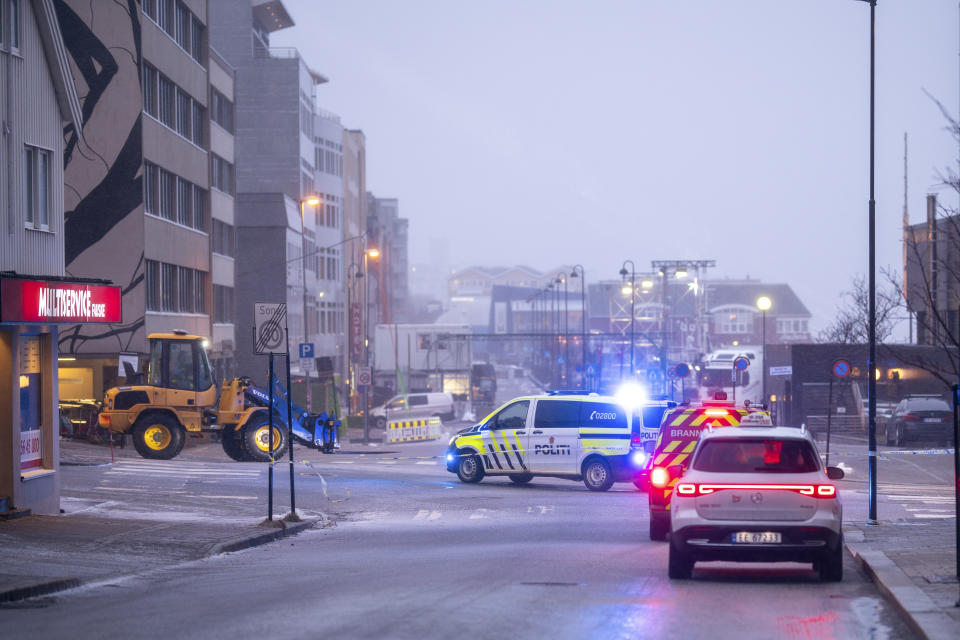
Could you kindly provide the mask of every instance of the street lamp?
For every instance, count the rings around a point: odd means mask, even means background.
[[[563,335],[564,363],[562,371],[562,380],[565,385],[568,378],[568,370],[569,350],[568,346],[569,336],[568,294],[568,287],[567,280],[564,273],[557,273],[555,282],[557,285],[557,294],[559,298],[559,284],[563,284],[563,294],[564,298],[563,313]],[[560,313],[560,306],[558,302],[557,309],[558,317]],[[558,319],[558,330],[559,332],[560,323]]]
[[[370,351],[369,346],[370,324],[369,301],[369,284],[370,278],[366,277],[364,284],[364,303],[366,319],[365,317],[365,368],[370,369]],[[370,388],[373,384],[373,376],[371,370],[369,384],[365,385],[364,432],[364,443],[369,442],[369,412]],[[368,259],[377,259],[380,255],[380,251],[376,248],[370,248],[364,250],[363,259],[363,272],[369,274]]]
[[[870,107],[869,178],[868,227],[869,260],[868,271],[869,302],[868,307],[868,373],[867,377],[868,399],[868,515],[867,524],[877,525],[877,481],[876,398],[876,322],[875,241],[875,199],[874,195],[875,133],[875,20],[876,0],[861,0],[870,4],[870,84],[869,99]]]
[[[581,388],[586,390],[586,369],[587,365],[586,354],[587,350],[586,341],[586,332],[585,327],[587,310],[585,304],[585,271],[582,265],[578,264],[574,266],[570,275],[571,278],[579,278],[580,282],[581,304]]]
[[[635,265],[633,261],[628,259],[624,261],[619,273],[624,280],[629,272],[630,275],[630,347],[630,379],[634,377],[635,370],[634,359],[634,329],[635,313],[634,309],[635,299]],[[628,272],[626,268],[627,263],[630,265],[630,271]],[[626,287],[622,290],[626,293]]]
[[[352,368],[349,364],[352,360],[355,336],[353,335],[352,296],[353,284],[348,281],[364,278],[364,274],[357,262],[351,262],[347,269],[346,275],[347,281],[347,306],[349,317],[348,328],[348,349],[347,356],[348,362],[348,380],[350,387],[349,397],[351,414],[355,413],[356,406],[356,395]]]
[[[762,406],[766,407],[767,401],[766,382],[768,367],[766,349],[766,312],[772,307],[771,299],[766,296],[762,296],[756,300],[756,307],[761,311],[762,337],[762,367],[761,371],[762,381]]]

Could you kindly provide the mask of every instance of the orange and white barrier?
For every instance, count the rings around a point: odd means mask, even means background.
[[[422,419],[389,421],[387,426],[386,433],[386,442],[392,443],[434,440],[440,438],[442,431],[442,424],[439,417],[431,417]]]

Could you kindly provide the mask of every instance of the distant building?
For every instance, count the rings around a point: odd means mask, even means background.
[[[407,304],[409,297],[409,286],[408,235],[409,221],[399,216],[399,204],[397,198],[379,198],[371,193],[367,193],[368,212],[367,217],[368,246],[375,247],[381,252],[370,275],[376,278],[376,283],[370,282],[377,299],[370,301],[376,305],[376,317],[379,323],[393,323],[404,322],[407,318]]]
[[[523,265],[508,267],[471,266],[455,271],[448,279],[448,293],[451,298],[477,296],[490,296],[494,286],[525,287],[536,289],[547,286],[552,283],[559,277],[563,279],[568,276],[572,268],[568,265],[561,265],[554,269],[543,272]]]
[[[924,222],[912,225],[904,224],[904,282],[903,287],[908,308],[916,325],[916,344],[941,346],[952,343],[958,334],[958,309],[960,305],[960,238],[960,216],[956,215],[947,217],[939,215],[936,194],[929,194],[927,198],[926,218]]]

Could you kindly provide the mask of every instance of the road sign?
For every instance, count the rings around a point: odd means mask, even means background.
[[[744,371],[748,369],[750,365],[749,358],[741,355],[737,357],[734,361],[734,367],[740,371]]]
[[[678,363],[675,368],[675,373],[677,377],[681,378],[685,378],[689,376],[691,371],[690,366],[686,363]]]
[[[254,316],[255,325],[254,340],[254,352],[258,354],[275,353],[283,353],[287,351],[285,338],[286,316],[286,303],[255,303]]]
[[[362,366],[358,368],[358,374],[357,378],[358,382],[358,385],[367,386],[371,384],[372,380],[372,375],[371,368],[367,366]]]
[[[788,376],[792,375],[792,365],[790,366],[785,366],[769,367],[769,376]]]
[[[314,347],[313,343],[299,343],[299,357],[302,359],[310,359],[314,358]]]
[[[300,358],[300,368],[302,372],[308,374],[312,371],[314,362],[313,358]]]
[[[843,359],[839,359],[833,362],[832,371],[835,376],[842,379],[850,375],[851,371],[851,366],[849,362]]]

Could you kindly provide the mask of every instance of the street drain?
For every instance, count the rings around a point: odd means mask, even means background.
[[[566,587],[573,586],[583,586],[582,583],[570,582],[522,582],[519,584],[526,586],[542,586],[557,587],[562,586]]]

